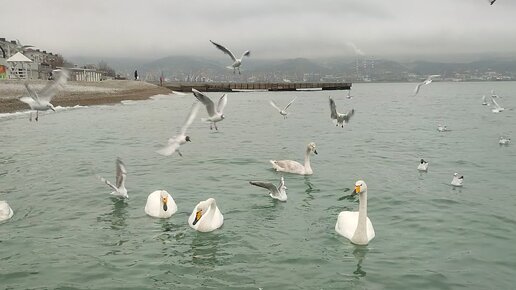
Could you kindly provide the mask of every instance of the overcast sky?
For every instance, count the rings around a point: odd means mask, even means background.
[[[81,1],[59,0],[30,0],[18,1],[0,0],[0,6],[2,11],[0,36],[9,39],[18,39],[24,44],[30,44],[42,49],[67,56],[130,57],[155,59],[171,55],[198,55],[208,57],[219,57],[221,53],[210,44],[210,39],[225,45],[238,55],[247,49],[252,50],[252,58],[308,58],[352,56],[357,53],[379,58],[406,56],[408,58],[435,57],[463,54],[468,55],[485,54],[516,55],[516,0],[499,0],[492,6],[485,0],[306,0],[185,0],[181,1],[165,0],[93,0]]]

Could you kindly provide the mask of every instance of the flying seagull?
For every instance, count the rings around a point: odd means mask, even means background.
[[[296,97],[290,101],[283,109],[281,109],[277,106],[275,102],[271,100],[270,103],[274,108],[276,108],[281,115],[285,117],[283,118],[286,119],[288,114],[288,112],[286,111],[296,99],[298,97]]]
[[[495,0],[489,0],[487,1],[491,4],[489,5],[492,5],[497,1]]]
[[[227,103],[227,94],[223,94],[223,96],[219,99],[216,109],[212,100],[207,96],[203,93],[193,88],[192,89],[193,94],[199,101],[205,105],[209,116],[209,118],[202,118],[201,121],[210,123],[210,128],[212,131],[213,125],[217,131],[218,129],[216,123],[223,120],[225,117],[223,111]]]
[[[233,61],[233,63],[230,67],[229,65],[228,68],[233,69],[234,74],[237,68],[240,75],[241,74],[240,69],[243,57],[245,56],[249,57],[251,54],[250,50],[246,50],[238,60],[233,53],[230,50],[223,46],[210,40],[211,43],[224,53],[230,56],[230,57]]]
[[[105,183],[110,187],[113,189],[112,195],[119,196],[119,197],[128,198],[127,190],[125,187],[125,183],[127,172],[124,164],[120,158],[117,158],[116,163],[116,184],[114,185],[109,181],[99,176],[100,180]]]
[[[427,77],[427,79],[422,82],[417,84],[416,88],[414,90],[414,95],[415,97],[418,93],[420,89],[423,85],[427,85],[433,82],[433,78],[441,76],[439,75],[431,75]]]
[[[181,152],[179,151],[179,147],[187,142],[191,142],[190,136],[186,135],[186,131],[196,117],[200,104],[199,102],[195,101],[186,120],[181,128],[179,135],[173,137],[168,140],[168,145],[157,151],[157,153],[165,156],[169,156],[176,152],[181,156],[182,156]]]
[[[67,82],[68,74],[65,70],[61,70],[56,81],[50,83],[38,92],[33,89],[27,82],[24,84],[27,90],[28,94],[23,96],[19,98],[19,100],[29,105],[31,110],[35,110],[37,114],[35,120],[38,121],[39,115],[39,111],[45,111],[50,109],[55,111],[55,108],[50,102],[57,93],[60,88]],[[31,111],[29,120],[32,121],[32,113]]]
[[[339,126],[343,127],[345,123],[343,122],[348,123],[350,119],[354,114],[354,109],[352,109],[345,114],[339,113],[337,112],[336,107],[334,100],[330,97],[329,96],[330,109],[331,113],[330,116],[336,125],[337,126],[341,125]]]

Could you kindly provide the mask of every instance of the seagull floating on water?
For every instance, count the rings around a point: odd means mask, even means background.
[[[499,140],[499,144],[502,145],[509,145],[509,144],[511,141],[511,139],[503,136],[501,136]]]
[[[272,183],[268,182],[254,181],[250,181],[249,183],[256,186],[264,188],[268,190],[269,190],[269,195],[274,199],[276,199],[280,201],[287,201],[286,187],[285,184],[283,176],[282,176],[280,180],[280,184],[277,186]]]
[[[38,121],[39,117],[39,111],[45,111],[50,109],[55,111],[55,108],[50,102],[57,93],[60,88],[67,82],[68,74],[65,70],[61,70],[58,77],[56,81],[50,83],[38,92],[33,89],[27,82],[24,84],[27,90],[28,94],[23,96],[19,98],[19,100],[29,105],[31,110],[36,110],[36,116],[35,120]],[[32,111],[31,111],[29,120],[32,121]]]
[[[330,109],[331,113],[330,116],[331,118],[334,122],[336,126],[340,126],[339,125],[343,128],[345,122],[347,124],[352,116],[354,115],[354,109],[352,109],[345,114],[339,113],[338,113],[336,109],[336,105],[334,101],[331,97],[329,97]]]
[[[420,90],[420,89],[423,85],[427,85],[433,82],[433,78],[441,76],[439,75],[431,75],[427,77],[427,79],[420,83],[418,83],[414,90],[414,96],[416,96]]]
[[[448,126],[439,124],[437,130],[440,132],[446,132],[451,131],[446,127]]]
[[[278,112],[284,117],[285,120],[287,118],[288,112],[286,111],[297,98],[296,96],[294,99],[293,99],[282,109],[279,108],[274,101],[270,100],[270,104],[275,108],[279,111]]]
[[[429,163],[423,159],[421,159],[417,169],[420,171],[427,171],[428,169],[428,167]]]
[[[458,173],[454,173],[453,180],[452,178],[451,185],[457,187],[462,187],[463,185],[464,176],[461,176],[459,177]]]
[[[199,102],[195,101],[185,122],[181,128],[179,135],[173,137],[168,140],[168,145],[161,149],[155,152],[165,156],[171,156],[176,150],[180,157],[183,154],[179,151],[179,147],[187,142],[191,142],[190,136],[186,135],[186,131],[196,117],[200,104]]]
[[[226,54],[230,56],[230,57],[233,61],[233,63],[230,67],[229,65],[228,68],[233,69],[233,74],[238,69],[239,74],[241,74],[240,69],[240,65],[241,67],[243,57],[245,56],[249,57],[251,54],[250,50],[246,50],[242,55],[241,58],[237,59],[233,53],[227,48],[222,45],[221,45],[210,40],[210,42],[214,45],[220,50]]]
[[[127,172],[124,164],[120,158],[117,158],[116,163],[116,185],[114,185],[109,181],[104,178],[99,176],[100,180],[105,183],[110,187],[113,189],[112,195],[117,196],[124,198],[128,198],[128,195],[127,190],[125,187],[125,183]]]
[[[213,125],[217,131],[218,129],[216,123],[221,121],[225,118],[223,112],[224,109],[227,103],[227,94],[223,94],[223,95],[219,100],[216,109],[212,100],[207,96],[203,93],[193,88],[192,89],[193,94],[199,101],[205,105],[209,116],[209,118],[203,118],[201,121],[210,123],[210,129],[213,129]]]

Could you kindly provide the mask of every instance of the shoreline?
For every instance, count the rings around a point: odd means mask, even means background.
[[[53,106],[72,107],[77,105],[84,106],[111,104],[118,103],[124,100],[145,100],[152,96],[160,94],[172,94],[171,89],[140,81],[118,80],[107,80],[100,82],[67,82],[64,89],[59,92],[52,100]],[[28,105],[18,100],[19,97],[27,93],[24,85],[25,81],[11,80],[5,81],[0,81],[0,113],[12,113],[31,110]],[[49,83],[48,81],[38,80],[32,80],[28,83],[37,90],[39,90]]]

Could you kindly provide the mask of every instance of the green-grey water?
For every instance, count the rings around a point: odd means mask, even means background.
[[[210,131],[209,126],[197,120],[189,130],[192,142],[182,147],[183,156],[162,157],[154,152],[179,130],[194,98],[190,96],[161,98],[124,105],[102,106],[65,110],[41,115],[38,123],[28,121],[28,114],[0,118],[0,200],[8,200],[15,213],[12,219],[0,224],[0,289],[195,289],[208,288],[231,289],[513,289],[515,284],[516,252],[515,145],[498,146],[499,135],[515,136],[516,82],[492,83],[434,83],[423,87],[417,97],[410,97],[415,84],[354,84],[352,101],[345,98],[346,91],[229,93],[224,122],[219,123],[219,132]],[[368,185],[368,214],[375,228],[376,238],[366,246],[355,246],[334,231],[338,212],[358,209],[358,200],[350,195],[354,182],[362,178]],[[281,175],[271,170],[269,159],[302,160],[306,144],[311,141],[317,144],[318,155],[312,157],[313,176],[284,175],[288,191],[288,202],[273,201],[263,189],[249,185],[248,180],[268,180],[277,183]],[[197,233],[187,225],[187,219],[196,203],[213,196],[225,218],[223,227],[211,233]],[[148,193],[158,189],[170,191],[178,206],[178,212],[169,219],[156,219],[146,216],[143,210]],[[115,160],[118,156],[124,160],[128,171],[127,186],[130,197],[126,202],[110,197],[108,187],[96,178],[97,174],[114,180]],[[355,108],[356,114],[344,129],[336,127],[329,120],[328,95],[336,100],[339,111]],[[481,104],[481,96],[493,88],[503,97],[499,102],[507,110],[497,115]],[[268,104],[270,99],[285,105],[293,96],[299,96],[290,109],[293,113],[285,120]],[[455,189],[449,185],[455,171],[465,176],[464,188]],[[421,174],[416,170],[420,157],[430,162],[428,174]],[[439,134],[436,129],[440,122],[453,131]],[[215,101],[221,93],[208,93]],[[202,108],[197,119],[207,114]]]

